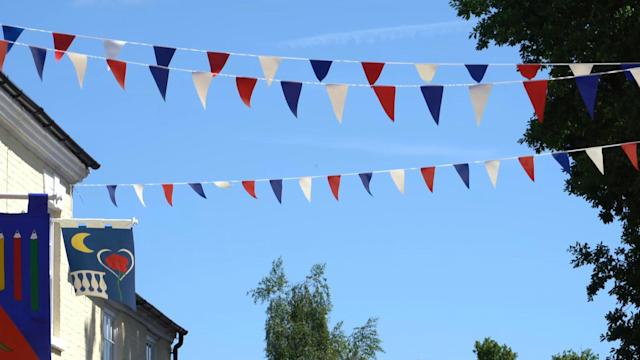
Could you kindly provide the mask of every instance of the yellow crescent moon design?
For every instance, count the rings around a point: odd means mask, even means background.
[[[78,233],[73,236],[71,240],[71,244],[73,248],[81,252],[86,253],[90,253],[94,252],[92,249],[88,248],[84,242],[85,239],[91,234],[87,233],[82,232],[84,233]]]

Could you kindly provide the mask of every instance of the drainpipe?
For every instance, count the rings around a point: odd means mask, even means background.
[[[178,342],[173,346],[172,351],[173,356],[173,360],[178,360],[178,349],[183,345],[184,335],[182,332],[179,332],[178,337]]]

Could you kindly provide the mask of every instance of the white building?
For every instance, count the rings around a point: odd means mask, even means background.
[[[69,268],[59,225],[52,225],[51,243],[52,347],[52,359],[118,360],[122,359],[169,360],[178,358],[178,350],[187,331],[178,325],[141,297],[137,296],[137,312],[116,303],[75,295],[73,286],[68,281]],[[51,218],[73,218],[73,201],[70,186],[83,180],[89,173],[90,169],[98,169],[100,165],[73,140],[37,105],[0,72],[0,194],[46,193],[60,196],[61,200],[49,203]],[[2,199],[0,203],[0,212],[11,213],[26,211],[27,201]]]

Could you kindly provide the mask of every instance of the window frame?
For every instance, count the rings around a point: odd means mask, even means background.
[[[116,317],[114,313],[105,309],[102,309],[102,360],[111,360],[115,359],[115,354],[117,334],[117,328],[115,325],[116,321]],[[107,343],[109,346],[109,351],[107,354]],[[107,328],[108,325],[111,328]]]
[[[156,341],[157,341],[154,337],[150,336],[147,336],[145,343],[145,360],[155,360],[156,354]]]

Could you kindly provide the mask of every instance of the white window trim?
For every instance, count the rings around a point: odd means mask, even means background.
[[[147,335],[145,343],[145,360],[155,360],[156,356],[157,349],[156,348],[157,338],[153,336],[149,335]],[[147,358],[147,346],[150,345],[151,349],[151,359]]]
[[[114,355],[116,351],[117,343],[118,332],[118,328],[116,325],[116,315],[115,313],[104,308],[102,308],[102,324],[101,328],[103,349],[102,350],[102,356],[104,356],[104,345],[105,341],[109,341],[112,343],[112,347],[111,358],[115,359]],[[111,340],[107,340],[105,329],[105,316],[108,316],[111,320],[111,330],[112,328]]]

